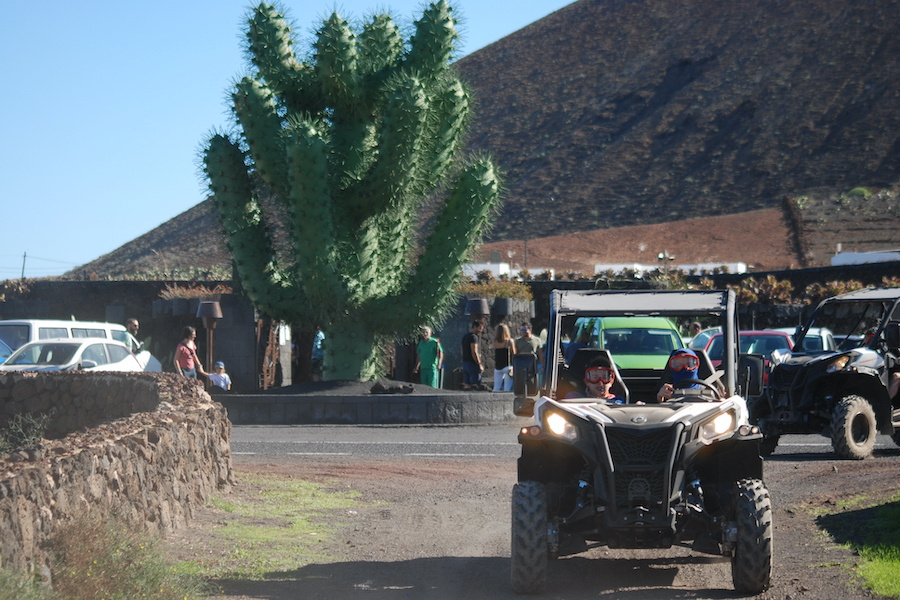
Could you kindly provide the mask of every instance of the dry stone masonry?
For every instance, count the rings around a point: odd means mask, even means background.
[[[18,413],[50,414],[46,438],[37,446],[18,450],[11,455],[0,456],[0,566],[32,570],[39,569],[49,560],[41,546],[60,528],[90,510],[99,510],[142,527],[149,532],[163,534],[184,526],[214,492],[228,489],[233,480],[230,446],[231,424],[222,405],[213,401],[199,382],[171,374],[72,373],[7,373],[0,375],[0,428]]]

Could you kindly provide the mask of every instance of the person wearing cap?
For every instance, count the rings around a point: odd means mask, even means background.
[[[585,392],[584,396],[575,392],[566,395],[566,398],[586,397],[600,399],[609,403],[624,404],[626,400],[610,391],[615,379],[615,372],[605,357],[598,357],[591,362],[584,371],[583,377],[583,381],[585,388]]]
[[[672,382],[666,382],[662,385],[657,394],[657,402],[664,402],[671,399],[674,394],[675,385],[682,381],[698,378],[699,358],[693,350],[682,348],[673,351],[668,361],[666,369],[666,374],[672,378]],[[695,389],[702,387],[698,384],[694,383],[683,387]]]
[[[224,364],[221,360],[214,363],[213,372],[208,375],[209,380],[211,384],[220,388],[226,391],[230,391],[232,383],[230,376],[226,373]]]

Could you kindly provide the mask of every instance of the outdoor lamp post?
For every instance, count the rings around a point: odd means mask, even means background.
[[[213,363],[213,334],[217,324],[218,319],[222,319],[223,315],[219,301],[203,301],[199,303],[196,317],[202,319],[205,328],[207,332],[207,374],[213,371],[212,367]]]

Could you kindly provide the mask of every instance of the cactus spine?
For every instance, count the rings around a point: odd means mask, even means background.
[[[457,35],[452,7],[442,0],[426,7],[406,48],[397,27],[388,15],[374,15],[358,33],[336,12],[320,26],[309,63],[297,60],[292,33],[283,14],[266,3],[255,8],[247,24],[248,49],[255,72],[236,84],[231,96],[239,134],[211,134],[203,156],[204,166],[238,275],[252,301],[268,316],[292,322],[321,325],[327,330],[325,378],[367,380],[381,375],[378,358],[381,343],[411,333],[417,324],[440,322],[454,301],[453,287],[466,256],[488,225],[500,197],[501,177],[489,158],[477,157],[462,165],[459,156],[468,115],[469,93],[449,65]],[[267,195],[282,203],[291,256],[277,253],[262,211]],[[440,204],[429,231],[420,235],[425,202]]]

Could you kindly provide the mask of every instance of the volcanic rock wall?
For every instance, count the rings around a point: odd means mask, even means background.
[[[63,373],[0,373],[0,429],[17,413],[50,414],[46,441],[0,458],[0,566],[32,570],[41,568],[48,560],[43,544],[68,522],[94,509],[137,525],[155,534],[182,528],[214,491],[228,489],[233,479],[230,449],[231,424],[223,407],[210,399],[199,383],[173,374]]]

